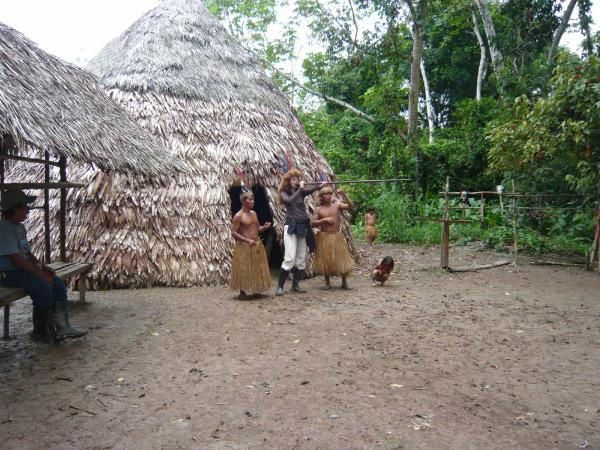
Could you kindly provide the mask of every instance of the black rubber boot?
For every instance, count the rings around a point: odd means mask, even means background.
[[[34,329],[31,334],[31,338],[36,341],[48,344],[55,344],[58,340],[55,325],[51,308],[38,307],[34,306],[33,311],[33,321]]]
[[[282,268],[280,271],[279,276],[278,283],[276,291],[276,296],[280,296],[284,294],[284,285],[287,278],[290,272]]]
[[[56,302],[53,308],[54,314],[54,319],[56,326],[57,333],[58,337],[62,339],[73,338],[78,338],[86,335],[88,331],[81,330],[71,325],[69,321],[67,302]]]
[[[307,291],[301,288],[299,284],[299,283],[304,277],[304,271],[296,268],[294,268],[293,270],[292,268],[293,276],[292,291],[299,293],[306,293]]]

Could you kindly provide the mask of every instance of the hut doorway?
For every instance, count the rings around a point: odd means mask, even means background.
[[[260,235],[261,239],[265,247],[270,268],[279,268],[283,260],[283,254],[281,246],[277,242],[275,229],[271,228]],[[256,185],[251,188],[254,195],[255,201],[254,211],[256,212],[260,224],[267,222],[273,223],[273,216],[265,189],[261,185]],[[240,198],[241,190],[241,186],[234,186],[229,189],[229,194],[231,202],[231,212],[232,218],[241,208],[241,202]]]

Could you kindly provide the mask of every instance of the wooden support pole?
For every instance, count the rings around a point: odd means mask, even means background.
[[[67,188],[60,188],[60,227],[59,231],[60,247],[60,257],[62,262],[67,262],[66,251],[66,204]],[[61,156],[59,161],[60,165],[60,182],[67,183],[66,156]]]
[[[44,191],[44,231],[45,253],[45,263],[50,265],[51,261],[50,221],[50,201],[49,190],[47,187]],[[44,180],[47,185],[50,181],[50,165],[46,164],[44,168]],[[45,150],[45,161],[49,163],[49,152]]]
[[[514,264],[518,266],[518,250],[517,231],[516,227],[517,221],[516,196],[515,198],[515,185],[514,180],[511,180],[512,184],[512,193],[513,195],[512,200],[513,218],[512,216],[513,222],[513,234]]]

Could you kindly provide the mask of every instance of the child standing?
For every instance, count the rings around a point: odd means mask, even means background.
[[[321,205],[315,211],[311,219],[311,225],[321,229],[316,236],[317,246],[313,266],[315,273],[324,275],[327,290],[331,288],[330,275],[341,275],[343,289],[350,289],[347,283],[347,277],[354,265],[354,261],[349,251],[348,246],[343,234],[340,230],[341,220],[340,210],[348,210],[355,206],[342,189],[336,192],[343,197],[344,202],[332,203],[333,191],[330,186],[324,186],[319,192]]]
[[[377,237],[377,228],[376,230],[377,217],[374,208],[368,208],[364,218],[365,230],[366,237],[369,247],[372,248],[374,242]]]
[[[233,257],[231,281],[230,286],[232,290],[240,290],[238,299],[247,299],[250,295],[257,296],[271,288],[272,281],[265,249],[258,235],[271,226],[271,222],[266,222],[260,227],[256,213],[253,211],[254,203],[254,194],[246,189],[240,196],[242,209],[235,214],[232,224],[232,235],[236,241]]]

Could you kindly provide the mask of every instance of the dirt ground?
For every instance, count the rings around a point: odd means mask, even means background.
[[[377,244],[369,255],[361,245],[361,264],[351,282],[353,291],[321,290],[321,278],[304,282],[310,292],[241,302],[226,288],[126,290],[88,293],[89,304],[72,308],[72,322],[90,328],[89,336],[50,348],[29,341],[31,305],[23,299],[11,310],[12,341],[0,341],[0,447],[7,449],[66,448],[107,449],[251,449],[262,448],[285,449],[557,449],[600,448],[600,276],[574,268],[529,265],[525,259],[519,267],[508,266],[477,272],[450,274],[438,270],[439,249]],[[386,287],[372,287],[366,272],[385,254],[392,255],[398,265]],[[466,247],[451,249],[451,265],[488,262],[507,257]]]

